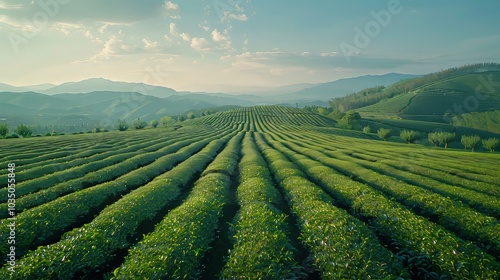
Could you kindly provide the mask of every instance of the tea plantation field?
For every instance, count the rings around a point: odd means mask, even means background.
[[[177,131],[161,128],[134,131],[36,138],[0,140],[0,250],[2,258],[0,279],[500,279],[500,155],[496,153],[475,153],[380,141],[375,135],[333,128],[331,119],[296,109],[276,106],[262,106],[235,109],[188,121]],[[16,180],[15,193],[7,184],[12,177]]]

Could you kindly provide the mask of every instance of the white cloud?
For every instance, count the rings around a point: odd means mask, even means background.
[[[159,43],[154,41],[149,40],[145,38],[141,41],[144,43],[144,49],[147,50],[151,51],[152,50],[157,50],[159,46]]]
[[[58,22],[53,25],[53,27],[54,29],[60,32],[61,32],[67,36],[70,35],[72,30],[80,30],[84,28],[84,26],[79,24],[73,24]]]
[[[210,50],[208,41],[204,38],[198,38],[194,37],[196,38],[192,38],[191,45],[190,45],[194,50],[202,52],[208,51]]]
[[[177,23],[172,23],[174,22],[170,23],[169,28],[170,34],[176,36],[178,36],[179,32],[178,34],[178,30],[176,24]]]
[[[250,18],[245,14],[235,14],[228,11],[224,12],[224,17],[223,15],[222,21],[226,21],[230,19],[234,19],[240,21],[246,21]]]
[[[173,3],[170,1],[165,1],[164,5],[162,6],[166,9],[164,10],[171,11],[177,11],[179,8],[178,4]]]
[[[118,26],[130,26],[130,24],[124,23],[120,23],[106,22],[102,22],[103,24],[98,30],[101,34],[105,34],[104,33],[109,27]]]
[[[21,4],[9,4],[4,1],[0,1],[0,9],[5,10],[19,9],[23,8],[23,5]]]
[[[104,44],[104,45],[100,52],[91,58],[90,59],[91,62],[97,62],[101,60],[105,60],[109,59],[114,56],[126,54],[133,52],[138,49],[134,47],[123,42],[123,40],[116,35],[112,34],[109,38]],[[86,61],[78,61],[75,63],[88,62]]]
[[[324,57],[335,57],[339,55],[339,53],[337,52],[325,52],[321,53],[321,56]]]
[[[232,43],[229,37],[227,29],[222,32],[223,33],[220,32],[216,29],[215,28],[212,32],[212,40],[220,44],[220,48],[223,49],[230,49]]]
[[[306,51],[307,52],[303,52],[302,51],[301,56],[311,56],[312,54],[310,52]]]
[[[180,37],[185,41],[190,41],[190,36],[187,34],[186,33],[182,33],[181,35],[180,33]]]
[[[166,41],[171,42],[174,40],[168,36],[170,35],[166,34],[162,37],[166,40]]]
[[[0,14],[0,24],[3,24],[18,28],[23,27],[23,23],[15,20],[8,16]]]

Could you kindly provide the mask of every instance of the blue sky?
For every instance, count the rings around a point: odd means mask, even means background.
[[[484,62],[500,62],[500,20],[497,14],[500,9],[500,1],[404,0],[345,1],[249,0],[141,0],[0,0],[0,82],[15,85],[29,85],[45,83],[60,83],[98,77],[121,81],[140,82],[166,86],[179,90],[206,91],[237,91],[250,87],[270,87],[301,83],[318,83],[368,74],[383,74],[393,72],[423,74],[469,63]]]

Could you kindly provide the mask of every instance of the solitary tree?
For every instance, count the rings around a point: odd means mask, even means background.
[[[366,133],[371,133],[371,127],[370,126],[366,126],[363,128],[363,132]]]
[[[28,126],[21,124],[17,126],[14,132],[19,135],[23,137],[24,138],[30,137],[32,135],[32,131]]]
[[[400,133],[400,137],[401,139],[409,144],[413,143],[421,138],[420,134],[416,131],[410,130],[404,130]]]
[[[147,125],[148,124],[144,121],[141,121],[139,117],[138,119],[134,120],[132,126],[136,129],[142,129],[146,127]]]
[[[337,126],[341,128],[352,129],[361,130],[361,125],[359,124],[359,120],[361,120],[361,117],[359,113],[354,111],[348,111],[340,120],[337,125]]]
[[[5,138],[7,135],[9,131],[8,125],[4,123],[0,123],[0,136],[3,138]]]
[[[500,145],[500,140],[496,138],[491,138],[483,140],[482,141],[483,147],[488,150],[492,152]]]
[[[475,149],[480,143],[481,141],[481,139],[478,135],[474,135],[470,136],[462,135],[461,139],[461,143],[464,145],[465,149],[470,148],[473,153]]]
[[[377,131],[377,135],[382,139],[385,141],[390,137],[391,129],[381,128]]]
[[[168,124],[173,122],[174,121],[172,117],[168,116],[162,116],[164,117],[160,118],[160,123],[164,126],[168,126]]]
[[[187,119],[194,119],[195,117],[194,113],[190,112],[187,114]]]
[[[152,128],[153,127],[156,128],[159,124],[160,123],[156,120],[151,120],[150,124]]]
[[[439,132],[434,132],[432,133],[428,133],[428,138],[429,142],[431,142],[436,147],[441,144],[439,137]]]
[[[443,132],[441,133],[440,133],[438,137],[439,137],[439,141],[445,145],[445,149],[449,148],[448,147],[448,144],[452,142],[455,139],[456,135],[455,133]]]
[[[120,120],[119,118],[118,123],[118,127],[119,131],[126,131],[129,127],[129,126],[125,120]]]

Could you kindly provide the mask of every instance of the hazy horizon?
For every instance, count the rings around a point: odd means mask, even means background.
[[[367,75],[379,75],[391,73],[425,74],[470,63],[500,62],[500,43],[495,16],[500,7],[500,2],[494,1],[473,2],[448,0],[439,2],[391,0],[365,2],[355,1],[322,1],[317,3],[276,1],[263,3],[255,1],[199,0],[188,3],[172,0],[122,1],[74,0],[24,1],[2,0],[0,5],[0,60],[5,66],[0,71],[1,83],[17,86],[30,86],[48,83],[59,84],[101,77],[112,81],[139,82],[172,88],[178,91],[240,92],[245,88],[259,88],[278,87],[305,83],[314,84]]]

